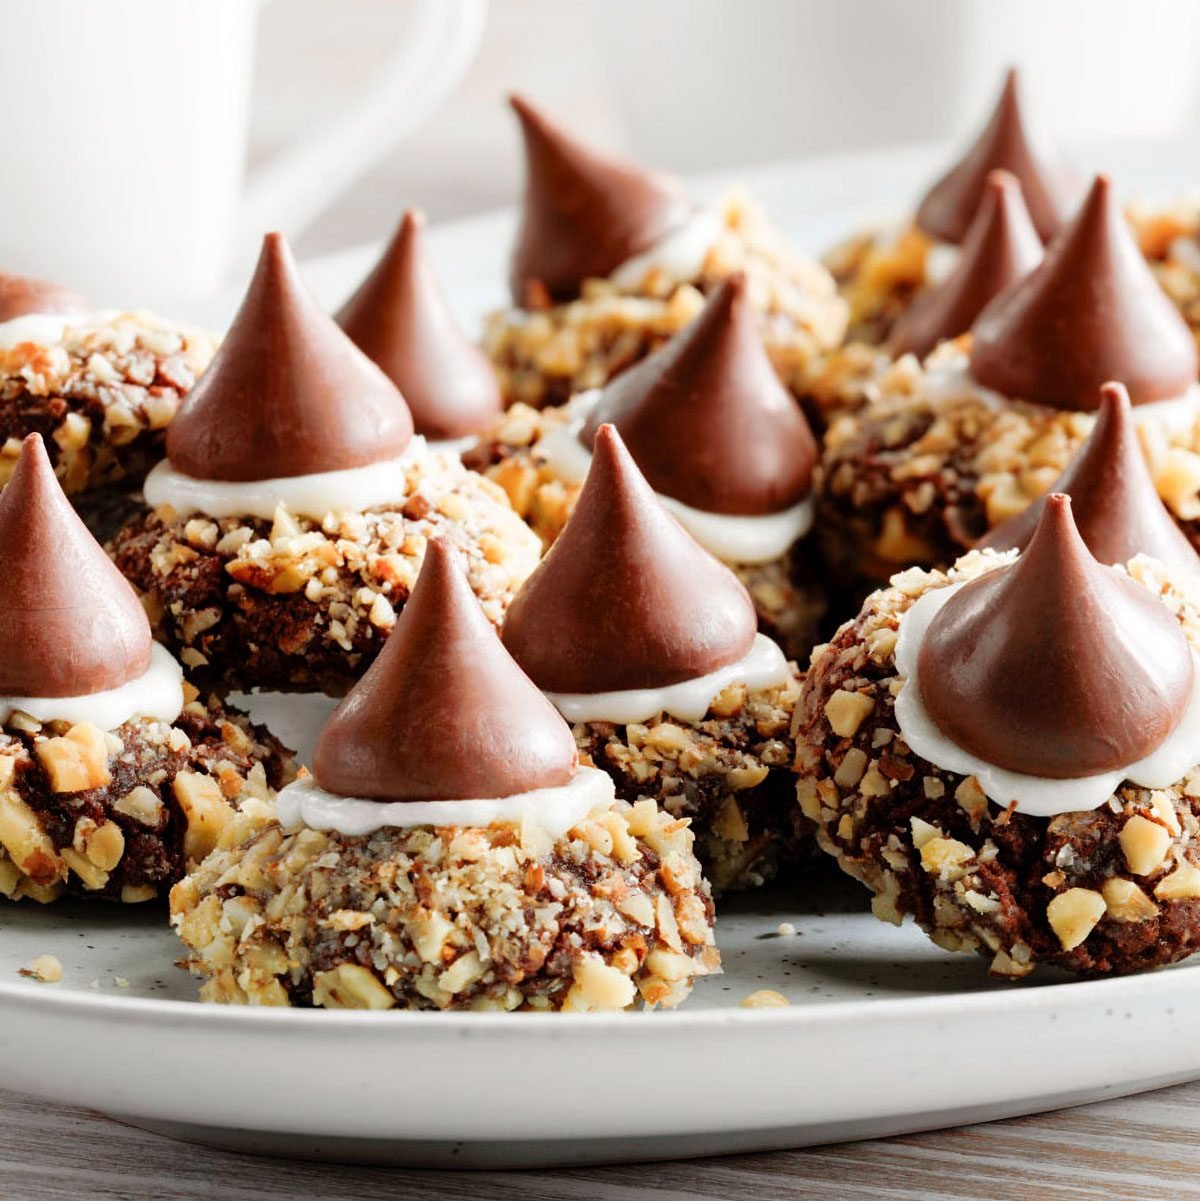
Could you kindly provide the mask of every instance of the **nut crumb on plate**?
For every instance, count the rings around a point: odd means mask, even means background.
[[[50,954],[45,954],[36,958],[28,965],[19,970],[20,975],[37,980],[44,983],[58,983],[63,977],[63,967],[58,958]]]

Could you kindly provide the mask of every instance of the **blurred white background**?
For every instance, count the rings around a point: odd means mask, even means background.
[[[1200,3],[1187,0],[705,0],[491,0],[487,28],[478,56],[450,101],[417,134],[396,147],[310,228],[300,245],[309,254],[384,235],[401,205],[420,204],[437,220],[512,202],[519,186],[520,152],[503,96],[512,87],[524,90],[581,132],[665,167],[688,171],[881,145],[955,138],[978,122],[997,88],[1003,63],[1021,61],[1037,108],[1066,142],[1175,137],[1200,126]],[[306,122],[318,121],[340,89],[348,90],[384,55],[403,0],[270,0],[263,13],[252,139],[255,155],[262,156]]]
[[[381,238],[405,205],[421,206],[435,222],[513,202],[518,194],[522,157],[503,95],[518,87],[583,135],[664,169],[697,172],[910,145],[960,139],[989,109],[1007,64],[1021,64],[1033,111],[1067,143],[1137,142],[1144,158],[1156,142],[1197,128],[1200,7],[1198,0],[170,0],[0,0],[0,38],[17,47],[0,78],[0,99],[22,118],[20,163],[0,191],[0,261],[7,270],[54,277],[113,303],[162,305],[211,297],[243,275],[264,229],[282,228],[307,256]],[[1199,145],[1156,156],[1174,167],[1179,188]],[[44,59],[28,47],[56,46],[55,87],[44,88]],[[853,163],[821,166],[821,183],[853,178]],[[100,117],[104,136],[81,136],[81,113]],[[1092,161],[1120,161],[1102,146]]]

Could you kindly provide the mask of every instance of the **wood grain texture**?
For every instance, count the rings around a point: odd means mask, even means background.
[[[551,1171],[467,1173],[376,1169],[259,1159],[204,1149],[131,1129],[86,1111],[55,1107],[9,1093],[0,1093],[0,1200],[5,1201],[268,1201],[304,1197],[319,1201],[442,1201],[470,1197],[474,1201],[575,1199],[582,1201],[678,1201],[684,1198],[737,1198],[741,1201],[778,1201],[785,1198],[886,1198],[895,1201],[1081,1201],[1157,1201],[1200,1197],[1200,1083],[1058,1113],[881,1141],[796,1151],[669,1163]]]

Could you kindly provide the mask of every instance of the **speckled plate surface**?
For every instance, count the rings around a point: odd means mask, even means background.
[[[941,952],[911,927],[896,930],[870,917],[863,892],[823,865],[775,889],[722,903],[718,931],[726,972],[700,983],[691,1001],[675,1012],[605,1015],[294,1012],[201,1006],[192,980],[173,965],[179,949],[160,911],[72,905],[0,907],[0,1083],[184,1137],[255,1151],[336,1159],[465,1166],[574,1163],[739,1151],[872,1136],[1035,1111],[1200,1077],[1200,1045],[1192,1034],[1200,999],[1200,964],[1129,979],[1082,983],[1052,974],[1018,985],[991,983],[980,960]],[[816,250],[863,221],[895,215],[942,158],[936,151],[911,149],[747,171],[741,175],[799,243]],[[447,285],[468,321],[499,301],[511,218],[495,214],[433,231],[431,247]],[[1109,166],[1129,194],[1164,194],[1200,156],[1195,146],[1079,152],[1081,165]],[[327,702],[261,697],[254,707],[284,737],[306,745]],[[338,303],[370,261],[373,249],[364,248],[309,265],[308,275],[323,301]],[[47,952],[62,960],[64,979],[50,986],[20,977],[19,968]],[[740,1000],[764,987],[785,995],[787,1008],[744,1009]],[[230,296],[195,317],[219,325],[237,299]]]

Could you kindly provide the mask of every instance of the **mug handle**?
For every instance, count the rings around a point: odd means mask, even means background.
[[[310,134],[277,154],[250,175],[236,226],[235,248],[242,253],[250,252],[267,229],[279,230],[294,238],[361,173],[397,142],[414,131],[446,100],[472,63],[484,33],[488,0],[409,0],[410,14],[395,52],[366,82],[349,104]]]

